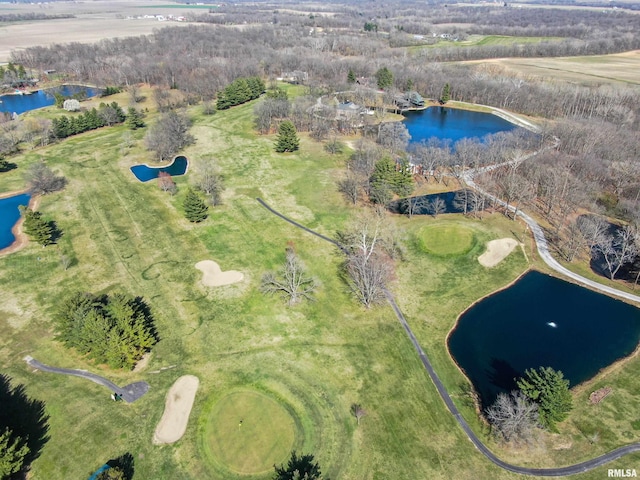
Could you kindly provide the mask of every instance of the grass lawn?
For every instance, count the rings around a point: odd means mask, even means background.
[[[466,253],[471,250],[475,243],[473,231],[461,225],[438,224],[426,226],[420,229],[416,234],[418,244],[422,251],[438,256],[458,256]]]
[[[41,158],[69,179],[66,190],[41,198],[41,211],[55,220],[64,233],[58,245],[44,248],[31,244],[21,251],[0,258],[0,366],[17,383],[24,384],[28,394],[46,403],[51,437],[32,466],[31,480],[85,478],[106,461],[129,452],[134,457],[135,479],[269,479],[268,469],[291,446],[314,456],[331,479],[520,479],[490,464],[476,450],[446,410],[391,309],[386,304],[367,311],[355,303],[337,274],[342,258],[331,245],[289,225],[257,204],[256,196],[305,225],[332,237],[355,213],[336,192],[335,181],[345,157],[328,155],[320,145],[303,136],[300,153],[275,154],[272,136],[256,136],[252,130],[252,103],[205,117],[197,105],[190,110],[197,143],[183,152],[194,165],[205,156],[217,157],[228,184],[223,200],[202,224],[191,224],[183,218],[181,203],[191,174],[175,178],[180,193],[173,197],[160,191],[155,182],[139,183],[127,167],[151,160],[143,145],[143,131],[133,133],[137,144],[123,155],[120,146],[126,129],[120,126],[86,133],[12,159],[20,168],[0,175],[0,191],[20,189],[23,168]],[[390,218],[406,247],[406,261],[399,264],[392,290],[435,367],[473,429],[486,433],[476,416],[464,379],[446,351],[445,340],[458,315],[473,302],[510,283],[529,266],[519,249],[494,269],[483,268],[476,260],[488,240],[524,233],[522,225],[495,214],[480,222],[452,214],[437,217]],[[52,321],[58,300],[74,290],[108,292],[119,289],[144,297],[152,307],[160,338],[147,368],[141,372],[117,372],[91,362],[55,342]],[[578,421],[560,436],[573,442],[570,449],[541,448],[532,454],[495,449],[503,459],[531,465],[565,464],[640,438],[633,426],[619,432],[633,408],[640,384],[633,375],[635,360],[606,377],[618,393],[601,405],[609,429],[594,446],[576,431],[589,429]],[[286,245],[292,245],[320,286],[313,302],[287,309],[278,297],[266,297],[258,291],[262,274],[283,264]],[[151,439],[162,412],[167,388],[183,373],[199,376],[200,385],[185,436],[173,445],[153,446]],[[150,391],[133,405],[109,400],[109,390],[81,379],[31,371],[22,359],[27,354],[47,364],[94,371],[121,385],[144,379],[151,385]],[[223,270],[234,269],[244,273],[244,282],[220,288],[203,288],[195,262],[215,259]],[[439,249],[452,248],[452,237],[462,244],[445,256],[430,254],[417,246],[422,231],[444,232]],[[349,406],[360,403],[367,413],[358,426]],[[60,265],[61,252],[75,259],[66,272]],[[603,468],[575,478],[604,478]],[[620,465],[633,465],[639,456],[625,458]],[[589,413],[582,403],[576,410]]]

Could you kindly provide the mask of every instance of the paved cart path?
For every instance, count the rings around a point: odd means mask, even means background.
[[[606,464],[628,454],[640,451],[640,442],[624,446],[592,459],[573,465],[556,468],[530,468],[514,465],[506,462],[497,457],[478,437],[463,418],[435,371],[426,354],[421,347],[391,293],[385,289],[385,295],[401,324],[411,341],[423,365],[430,377],[447,408],[464,431],[469,439],[480,452],[495,465],[508,471],[520,474],[547,477],[555,477],[566,476],[585,472]],[[313,231],[278,212],[258,198],[257,201],[270,211],[291,224],[323,239],[337,246],[344,251],[344,246],[332,239]]]
[[[142,381],[133,383],[121,388],[105,378],[83,370],[77,370],[54,367],[43,364],[34,359],[30,356],[25,356],[25,360],[27,364],[39,370],[46,372],[74,376],[81,377],[108,388],[111,392],[118,393],[126,402],[130,403],[142,397],[149,390],[149,383]]]

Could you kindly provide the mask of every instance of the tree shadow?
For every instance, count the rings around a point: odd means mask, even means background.
[[[56,222],[52,220],[48,222],[48,225],[51,229],[51,242],[52,244],[56,244],[61,237],[63,236],[63,232],[62,231],[58,226]]]
[[[133,478],[135,470],[134,467],[134,456],[128,452],[114,459],[112,459],[106,462],[109,466],[113,468],[115,467],[119,468],[123,471],[125,480],[130,480]]]
[[[513,368],[506,360],[495,358],[491,358],[490,368],[486,370],[486,375],[492,388],[490,394],[492,398],[483,398],[490,392],[483,392],[482,399],[483,405],[488,406],[492,404],[497,396],[498,393],[503,392],[510,392],[513,390],[517,390],[517,385],[516,380],[522,376],[522,373]]]
[[[133,302],[134,308],[142,313],[145,319],[145,325],[153,337],[157,342],[160,341],[160,337],[156,327],[154,318],[149,305],[144,299],[145,298],[139,296],[134,298]]]
[[[4,163],[0,158],[0,173],[2,173],[10,171],[15,169],[19,167],[16,163],[5,161]]]
[[[0,373],[0,430],[7,428],[12,432],[13,437],[19,437],[25,440],[30,452],[24,458],[23,473],[35,459],[39,457],[43,447],[50,438],[48,434],[49,428],[48,422],[49,416],[45,410],[45,402],[28,397],[24,384],[20,384],[14,387],[11,386],[11,380],[9,376]]]

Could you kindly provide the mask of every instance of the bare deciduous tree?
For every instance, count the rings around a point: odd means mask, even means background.
[[[538,405],[530,401],[519,391],[514,391],[509,395],[502,393],[499,394],[494,404],[486,409],[486,416],[491,425],[496,436],[501,439],[507,442],[522,443],[530,443],[533,439],[534,432],[538,421]]]
[[[412,197],[405,198],[400,201],[400,211],[408,216],[410,220],[414,214],[421,211],[427,207],[427,199],[423,194],[422,196]]]
[[[383,213],[368,213],[358,219],[349,232],[341,234],[341,239],[347,250],[347,259],[345,263],[345,269],[349,279],[349,284],[354,294],[362,304],[369,308],[374,304],[383,301],[385,297],[385,288],[392,276],[393,271],[391,258],[385,250],[385,241],[383,237]]]
[[[344,179],[338,181],[338,189],[340,193],[342,193],[346,200],[355,205],[360,197],[361,186],[361,182],[357,178],[355,174],[349,171]]]
[[[314,279],[306,275],[305,268],[291,247],[287,247],[286,252],[285,264],[279,273],[268,272],[262,277],[261,289],[264,293],[279,294],[283,297],[289,306],[293,305],[304,299],[309,300],[313,300],[312,294],[316,290],[317,285]]]
[[[445,200],[438,196],[428,202],[428,210],[433,216],[435,219],[441,213],[446,212],[446,204]]]
[[[614,280],[617,273],[623,265],[632,261],[638,254],[638,248],[634,242],[635,236],[634,226],[626,226],[617,231],[615,235],[607,235],[595,248],[601,253],[607,267],[611,281]]]
[[[29,187],[31,194],[45,194],[60,190],[66,185],[66,178],[63,176],[57,176],[42,160],[31,165],[25,173],[24,178]]]
[[[224,179],[217,164],[217,160],[212,157],[204,157],[197,164],[196,162],[194,179],[196,187],[203,192],[214,206],[222,204],[222,193],[225,189],[224,184]]]

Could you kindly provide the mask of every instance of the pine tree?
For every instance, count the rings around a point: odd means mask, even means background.
[[[393,74],[387,67],[383,67],[376,72],[375,76],[377,80],[377,84],[378,88],[383,89],[387,88],[393,85],[393,78],[394,80]]]
[[[14,436],[10,429],[6,429],[2,432],[0,432],[0,479],[8,478],[13,474],[19,471],[23,466],[25,459],[29,452],[29,449],[22,438]]]
[[[347,82],[351,84],[355,83],[356,81],[356,76],[353,70],[351,69],[350,69],[347,76]]]
[[[142,115],[137,109],[133,107],[129,107],[126,117],[125,125],[131,130],[136,130],[136,129],[144,127],[145,125]]]
[[[21,213],[24,217],[24,222],[23,226],[25,233],[31,237],[35,241],[44,247],[53,243],[54,230],[50,222],[45,221],[42,217],[41,212],[32,210],[29,208],[22,206],[20,208]]]
[[[538,369],[529,369],[525,371],[525,376],[517,380],[517,384],[521,392],[531,400],[538,404],[539,412],[539,420],[542,426],[553,432],[557,432],[556,423],[565,420],[572,408],[572,398],[569,388],[569,381],[564,379],[562,371],[556,371],[550,367],[541,367]]]
[[[450,87],[449,83],[446,83],[443,88],[441,96],[440,103],[443,104],[447,103],[450,99]]]
[[[200,198],[196,192],[191,189],[189,189],[184,200],[183,205],[185,216],[190,222],[198,223],[207,218],[208,207],[204,201]]]
[[[297,151],[299,148],[299,139],[294,124],[288,120],[284,120],[279,126],[278,131],[278,135],[275,146],[275,151],[280,153]]]

